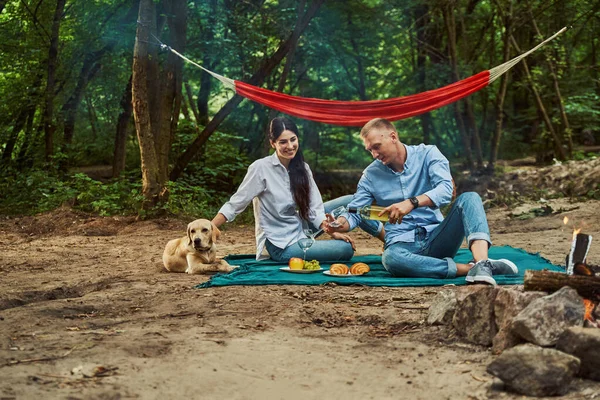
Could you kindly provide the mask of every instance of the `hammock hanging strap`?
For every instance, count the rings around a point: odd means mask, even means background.
[[[487,86],[509,70],[521,60],[547,43],[565,31],[565,27],[530,50],[500,65],[444,87],[412,95],[383,100],[361,101],[343,101],[327,100],[287,95],[226,78],[207,70],[169,47],[171,51],[184,59],[209,73],[229,87],[233,87],[238,94],[248,99],[284,113],[304,119],[340,126],[361,126],[373,118],[384,118],[391,121],[403,119],[422,114],[457,101]]]

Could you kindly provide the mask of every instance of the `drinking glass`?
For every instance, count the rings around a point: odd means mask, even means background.
[[[314,238],[312,237],[306,237],[308,238],[303,238],[298,241],[298,244],[303,251],[303,260],[306,261],[306,251],[312,246],[314,242]]]

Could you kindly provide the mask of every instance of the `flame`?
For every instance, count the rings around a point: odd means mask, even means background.
[[[596,305],[593,301],[587,299],[583,299],[584,307],[585,305],[585,310],[584,319],[590,321],[594,322],[594,318],[592,316],[592,314]]]
[[[568,224],[569,220],[568,216],[565,216],[563,219],[563,224],[566,225]]]
[[[581,228],[577,229],[574,229],[573,234],[573,240],[576,240],[577,233],[578,235],[581,231]]]

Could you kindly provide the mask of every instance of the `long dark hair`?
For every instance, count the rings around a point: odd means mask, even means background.
[[[309,210],[310,188],[308,173],[306,169],[303,155],[299,146],[297,152],[291,161],[288,168],[289,172],[291,191],[296,204],[298,206],[300,215],[303,219],[308,220]],[[276,142],[280,135],[286,130],[293,132],[299,139],[299,132],[295,123],[286,117],[277,117],[271,121],[269,129],[269,141]]]

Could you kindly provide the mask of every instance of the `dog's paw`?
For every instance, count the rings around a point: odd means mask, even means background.
[[[237,265],[229,265],[228,268],[227,272],[230,272],[240,267]]]
[[[184,273],[189,274],[193,274],[193,270],[189,267],[184,271]]]

